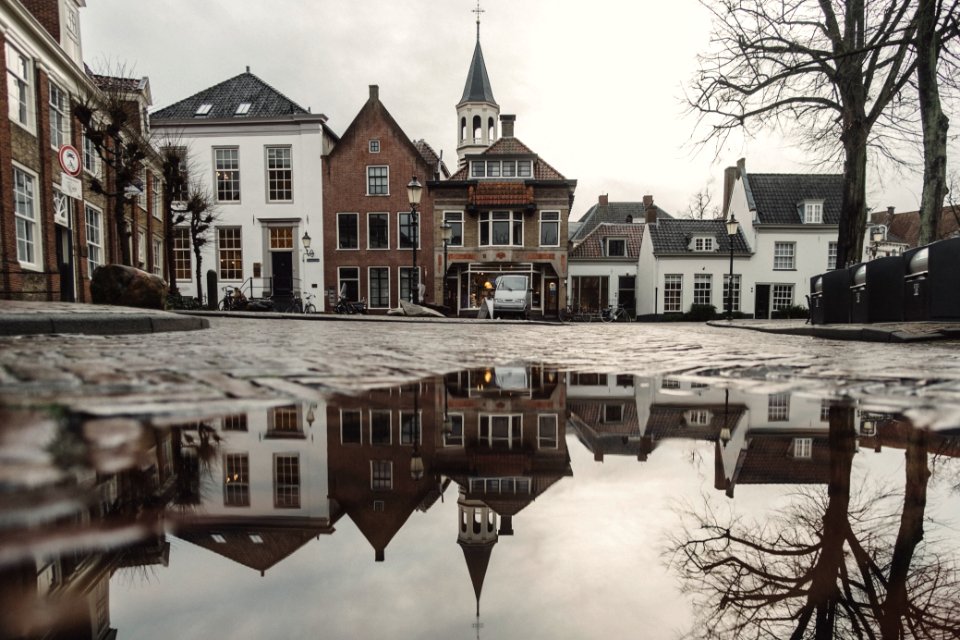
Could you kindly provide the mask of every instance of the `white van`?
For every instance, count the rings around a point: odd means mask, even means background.
[[[529,276],[518,274],[499,275],[494,281],[494,313],[496,317],[511,315],[526,318],[531,307],[532,295]]]

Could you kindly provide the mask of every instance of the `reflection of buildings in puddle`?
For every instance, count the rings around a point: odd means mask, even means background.
[[[319,413],[316,404],[298,402],[261,408],[204,421],[176,425],[172,430],[179,435],[181,477],[174,506],[181,523],[176,533],[183,539],[263,573],[318,535],[332,533],[338,512],[327,496],[327,443],[322,431],[324,424],[313,425]],[[314,428],[321,432],[320,438],[314,436]]]

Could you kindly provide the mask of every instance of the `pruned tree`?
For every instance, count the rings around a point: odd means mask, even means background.
[[[719,218],[721,214],[720,209],[717,205],[713,204],[713,196],[708,185],[706,185],[690,197],[689,204],[684,212],[686,217],[699,220]]]
[[[202,254],[203,248],[210,240],[211,232],[218,216],[215,202],[209,191],[197,182],[190,186],[183,212],[174,212],[174,224],[185,222],[189,224],[191,244],[195,257],[195,272],[197,292],[197,299],[203,302],[202,263]],[[208,295],[216,295],[215,292],[208,292]]]
[[[182,205],[187,201],[191,170],[186,148],[180,144],[180,140],[172,138],[160,141],[159,145],[160,162],[163,179],[162,201],[165,235],[165,262],[167,270],[167,280],[170,292],[174,294],[178,293],[174,247],[174,235],[176,227],[186,221],[186,208]]]
[[[774,3],[766,0],[701,0],[714,16],[712,50],[699,56],[699,70],[693,82],[688,104],[710,128],[706,138],[722,141],[733,131],[776,128],[801,138],[810,148],[843,159],[844,185],[839,224],[837,266],[849,264],[861,255],[867,215],[866,192],[868,145],[884,151],[883,131],[876,129],[879,122],[896,134],[902,133],[905,115],[904,88],[916,69],[916,57],[911,54],[917,28],[910,0],[789,0]]]
[[[133,231],[127,227],[125,209],[128,198],[139,194],[144,187],[139,178],[149,156],[153,151],[140,119],[142,115],[137,105],[125,68],[120,64],[110,75],[94,75],[93,80],[100,90],[83,95],[72,111],[84,128],[86,137],[90,140],[107,169],[105,180],[95,179],[91,181],[91,190],[109,198],[112,205],[111,217],[114,236],[119,244],[119,258],[122,264],[133,265],[128,237]]]

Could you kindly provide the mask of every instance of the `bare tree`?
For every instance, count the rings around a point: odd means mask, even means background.
[[[721,141],[734,129],[775,128],[799,135],[811,148],[834,153],[842,149],[844,182],[838,238],[837,266],[847,265],[861,256],[866,220],[866,174],[868,147],[872,140],[883,150],[875,127],[882,119],[897,132],[901,131],[903,89],[915,70],[916,60],[911,54],[916,28],[908,0],[789,0],[774,3],[764,0],[700,0],[714,14],[713,50],[698,57],[700,66],[688,104],[711,126],[708,137]]]
[[[713,204],[713,196],[709,188],[709,185],[705,185],[690,197],[689,204],[684,212],[686,217],[700,220],[707,219],[715,219],[721,217],[720,209],[717,205]]]
[[[196,261],[195,270],[197,293],[197,299],[203,302],[202,263],[202,249],[210,241],[210,237],[213,226],[218,217],[215,202],[210,193],[197,182],[190,186],[183,214],[174,214],[174,223],[179,224],[178,220],[187,222],[189,226],[191,242]],[[216,292],[208,292],[208,296],[215,296]]]
[[[141,191],[143,187],[139,177],[152,150],[141,119],[143,115],[138,108],[134,94],[136,81],[126,77],[127,73],[124,65],[118,65],[110,75],[94,75],[93,79],[100,90],[83,96],[73,110],[74,115],[84,127],[86,136],[95,148],[100,158],[107,168],[105,180],[94,179],[91,183],[92,190],[109,198],[112,204],[113,234],[119,244],[119,258],[122,264],[133,265],[128,237],[132,231],[127,228],[124,209],[128,197]]]
[[[938,224],[947,190],[947,135],[950,123],[942,108],[938,67],[943,49],[947,42],[956,37],[960,28],[960,3],[956,0],[918,0],[916,49],[917,55],[917,89],[923,135],[924,161],[924,174],[920,210],[920,245],[927,244],[938,238]],[[958,67],[953,60],[948,60],[946,67],[955,73]]]
[[[191,170],[186,149],[178,138],[160,140],[159,149],[161,168],[164,182],[162,196],[163,217],[165,222],[165,260],[169,289],[172,294],[178,293],[174,247],[174,234],[176,227],[186,221],[186,209],[182,206],[175,206],[187,202]]]

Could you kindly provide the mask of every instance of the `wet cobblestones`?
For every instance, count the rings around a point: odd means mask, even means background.
[[[199,406],[214,412],[239,401],[267,402],[290,397],[311,398],[325,391],[353,391],[461,369],[519,362],[548,364],[569,370],[646,375],[669,372],[770,393],[787,390],[836,396],[845,394],[885,406],[924,407],[937,413],[960,407],[960,351],[957,343],[887,344],[836,341],[724,329],[696,324],[580,324],[551,326],[495,323],[414,323],[211,318],[211,328],[203,331],[130,335],[44,335],[0,338],[0,405],[8,408],[60,404],[95,415],[137,414],[160,409],[162,413],[196,412]]]

